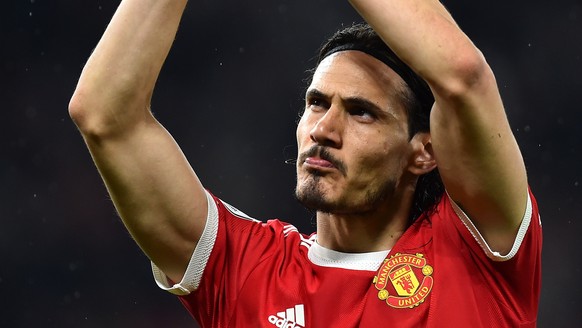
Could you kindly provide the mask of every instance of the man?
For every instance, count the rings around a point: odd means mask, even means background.
[[[202,327],[373,327],[379,324],[400,327],[535,327],[540,285],[541,229],[536,202],[528,189],[524,163],[508,123],[495,81],[487,62],[437,0],[352,0],[352,4],[392,50],[388,49],[367,26],[355,26],[338,33],[324,47],[306,94],[305,110],[298,125],[297,199],[317,212],[317,233],[307,236],[282,221],[257,222],[205,190],[169,133],[153,117],[148,108],[156,79],[169,50],[187,1],[183,0],[124,0],[85,67],[70,105],[71,116],[78,125],[126,227],[151,260],[158,285],[179,297]]]

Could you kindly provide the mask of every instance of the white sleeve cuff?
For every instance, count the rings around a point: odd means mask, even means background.
[[[502,255],[498,252],[492,250],[478,230],[470,219],[456,203],[448,196],[455,212],[480,246],[488,257],[489,258],[494,261],[507,261],[514,257],[518,251],[523,240],[524,239],[532,218],[532,205],[530,196],[528,192],[526,209],[515,240],[511,249],[508,254]]]
[[[204,271],[215,243],[218,231],[219,220],[218,219],[218,210],[213,198],[207,191],[206,193],[208,204],[208,212],[205,227],[200,239],[194,251],[182,280],[178,284],[171,285],[166,275],[151,261],[153,274],[156,282],[160,288],[173,294],[182,296],[187,295],[197,289],[200,283]]]

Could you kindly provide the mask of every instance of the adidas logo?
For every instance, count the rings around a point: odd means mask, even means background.
[[[296,307],[286,309],[284,312],[279,312],[275,315],[269,316],[268,321],[277,327],[282,328],[305,328],[304,304],[299,304],[294,306]]]

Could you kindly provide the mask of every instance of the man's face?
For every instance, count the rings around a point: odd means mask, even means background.
[[[296,196],[306,207],[323,212],[342,214],[360,214],[372,211],[394,195],[394,191],[408,163],[411,152],[408,135],[407,115],[400,96],[405,89],[403,80],[382,62],[360,51],[342,51],[329,56],[322,61],[315,71],[313,80],[306,93],[305,111],[297,127],[298,155]]]

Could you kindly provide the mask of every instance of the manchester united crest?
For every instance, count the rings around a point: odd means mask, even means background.
[[[386,302],[390,306],[396,308],[412,308],[422,303],[426,298],[432,289],[434,281],[432,276],[433,272],[433,268],[429,265],[423,255],[419,253],[414,255],[397,253],[389,258],[385,259],[373,281],[374,285],[378,290],[378,298]],[[391,294],[387,289],[391,285],[396,293]]]

